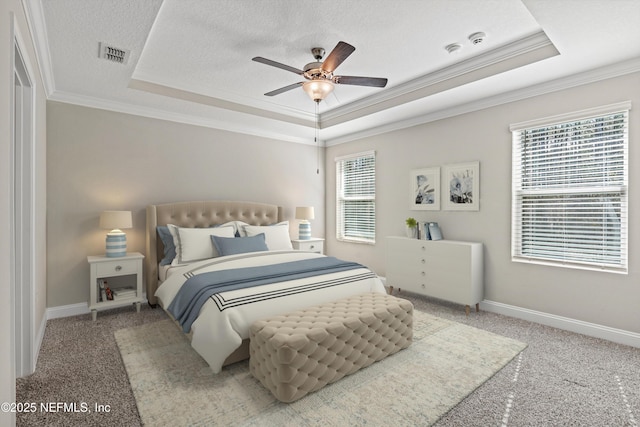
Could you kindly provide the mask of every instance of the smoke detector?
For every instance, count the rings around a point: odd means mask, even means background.
[[[445,49],[449,54],[457,53],[463,46],[461,44],[457,43],[453,43],[446,46]]]
[[[105,59],[114,62],[122,64],[126,64],[128,60],[130,54],[130,50],[118,48],[107,44],[100,41],[99,46],[99,58]]]
[[[473,45],[477,45],[482,43],[486,37],[486,34],[483,32],[477,32],[472,34],[468,37],[468,38]]]

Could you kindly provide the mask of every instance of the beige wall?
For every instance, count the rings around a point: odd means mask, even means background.
[[[133,211],[133,229],[126,231],[129,251],[145,252],[145,207],[149,204],[194,200],[242,200],[277,204],[284,207],[285,218],[290,220],[292,237],[297,236],[297,222],[294,218],[295,206],[315,206],[317,214],[311,225],[315,236],[324,236],[324,172],[316,173],[317,165],[316,150],[313,146],[284,142],[229,132],[54,102],[48,102],[48,150],[47,154],[48,198],[48,308],[86,302],[89,294],[89,269],[86,259],[87,255],[103,254],[106,230],[98,229],[99,212],[110,209]]]
[[[34,245],[33,250],[34,273],[33,288],[33,309],[34,313],[32,329],[29,333],[34,337],[36,349],[39,344],[38,335],[42,330],[45,321],[46,277],[46,249],[45,242],[46,206],[46,108],[45,95],[32,42],[21,3],[17,0],[0,1],[0,101],[0,179],[0,234],[5,237],[0,240],[0,283],[3,297],[0,301],[0,344],[4,350],[0,354],[0,402],[15,402],[15,378],[14,349],[12,340],[14,307],[12,307],[13,299],[8,297],[14,293],[10,275],[9,253],[12,249],[9,239],[12,225],[10,218],[9,203],[11,195],[10,187],[12,162],[11,139],[11,111],[10,96],[13,84],[13,79],[11,59],[14,44],[12,30],[14,29],[21,41],[21,49],[34,80],[36,111],[34,135],[35,152],[33,163],[35,171],[34,182],[34,199],[35,220],[33,234]],[[14,415],[10,413],[0,412],[0,425],[12,425],[15,421]]]
[[[638,86],[640,74],[633,74],[505,105],[328,148],[326,158],[326,223],[327,253],[362,262],[384,276],[384,235],[402,235],[406,216],[440,222],[446,239],[481,241],[485,244],[485,296],[487,300],[640,333],[640,289],[634,284],[640,281],[637,259],[638,235],[630,225],[630,271],[628,276],[522,264],[510,262],[511,139],[509,124],[627,100],[638,106],[640,98],[628,88]],[[48,102],[48,308],[85,302],[88,296],[86,255],[103,253],[104,231],[97,228],[99,212],[106,209],[130,209],[134,211],[134,229],[128,231],[129,249],[144,252],[144,208],[147,204],[196,199],[228,199],[273,202],[284,206],[287,217],[292,220],[295,205],[314,205],[318,216],[312,224],[315,236],[324,236],[324,175],[315,175],[316,151],[313,147],[58,103]],[[373,149],[377,152],[377,240],[376,246],[342,243],[335,241],[335,156]],[[481,207],[479,212],[429,212],[409,210],[409,169],[475,160],[480,161]],[[639,210],[640,191],[634,186],[640,159],[633,154],[640,137],[630,132],[630,218]],[[638,122],[637,107],[631,111],[631,123]]]
[[[640,158],[637,151],[640,144],[640,132],[634,130],[640,121],[640,73],[541,96],[394,132],[327,148],[326,157],[327,183],[327,213],[335,210],[335,157],[351,153],[374,149],[377,155],[377,243],[373,246],[337,242],[335,238],[335,216],[327,215],[327,247],[330,254],[364,263],[381,275],[385,274],[385,253],[384,236],[404,234],[404,219],[408,217],[439,222],[445,238],[483,242],[485,246],[485,299],[511,305],[634,332],[640,332],[640,265],[640,237],[636,221],[640,207]],[[511,142],[509,124],[618,102],[632,100],[629,166],[630,188],[629,275],[624,275],[513,263],[510,256],[511,164]],[[414,211],[409,210],[409,173],[410,169],[476,160],[480,162],[480,212]]]

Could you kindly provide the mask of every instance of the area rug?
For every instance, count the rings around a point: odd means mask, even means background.
[[[220,374],[213,374],[204,360],[193,350],[185,337],[170,320],[166,320],[116,331],[115,336],[129,379],[143,424],[147,426],[352,426],[367,425],[426,426],[431,425],[497,372],[527,346],[521,342],[415,310],[414,315],[414,341],[410,347],[334,383],[291,404],[280,403],[250,374],[247,361],[225,367]]]

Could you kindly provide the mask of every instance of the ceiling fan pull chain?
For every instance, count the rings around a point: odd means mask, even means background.
[[[317,174],[319,175],[320,154],[319,137],[319,104],[320,100],[315,101],[315,128],[314,141],[316,145],[317,168]]]

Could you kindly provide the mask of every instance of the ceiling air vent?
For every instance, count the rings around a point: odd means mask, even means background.
[[[126,64],[129,58],[130,50],[123,49],[112,46],[101,42],[99,45],[99,57],[110,61],[122,64]]]

